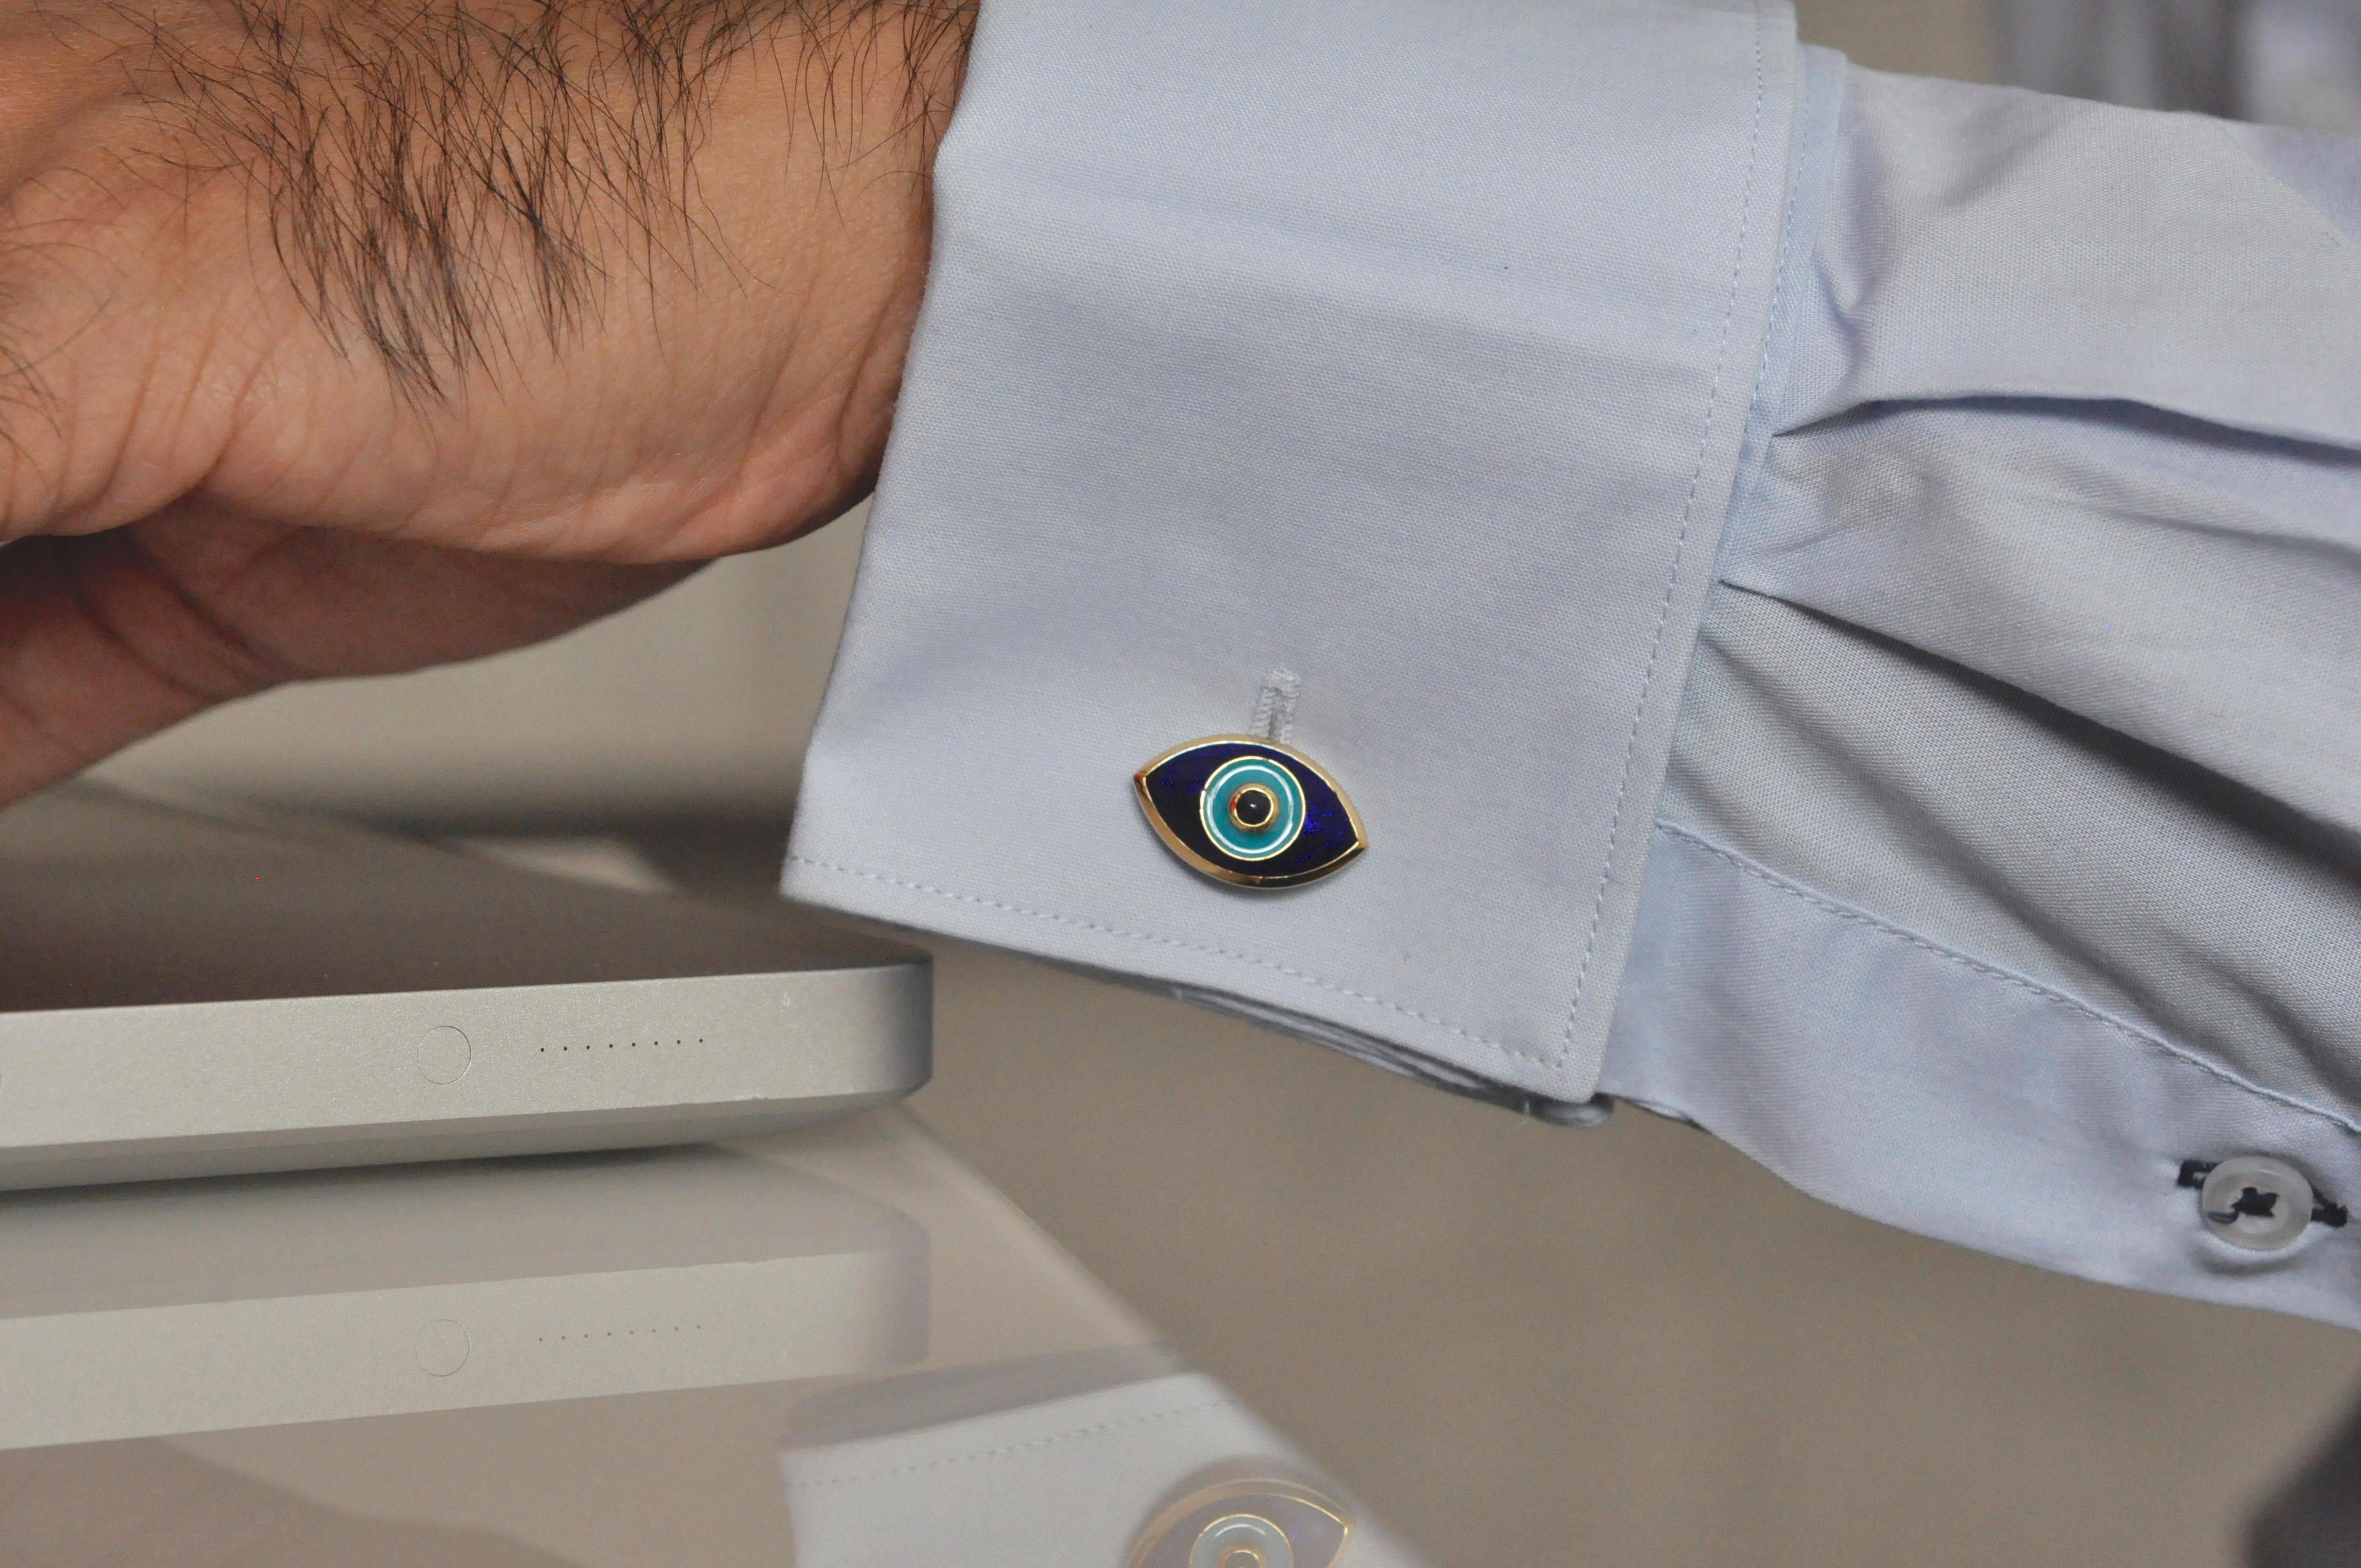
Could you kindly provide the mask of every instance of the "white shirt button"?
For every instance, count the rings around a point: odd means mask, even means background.
[[[2309,1180],[2290,1164],[2268,1157],[2245,1156],[2224,1160],[2205,1176],[2198,1199],[2204,1224],[2216,1237],[2247,1250],[2276,1251],[2293,1245],[2310,1226],[2316,1198]]]

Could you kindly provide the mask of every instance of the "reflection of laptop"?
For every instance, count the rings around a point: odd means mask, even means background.
[[[873,1373],[915,1363],[928,1348],[928,1235],[917,1223],[884,1205],[800,1171],[740,1152],[706,1148],[259,1176],[202,1183],[140,1184],[7,1196],[0,1211],[0,1449]]]
[[[239,817],[73,786],[0,812],[0,1189],[696,1141],[774,1129],[900,1098],[924,1082],[930,1064],[930,976],[923,953],[843,933],[785,908],[727,908],[555,880],[344,828]]]

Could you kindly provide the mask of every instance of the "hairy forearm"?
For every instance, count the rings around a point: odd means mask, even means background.
[[[40,7],[40,23],[83,55],[104,49],[149,112],[117,151],[118,177],[239,185],[314,323],[343,345],[372,351],[407,391],[430,393],[519,351],[559,350],[628,291],[695,279],[726,285],[732,270],[778,264],[715,204],[715,186],[742,186],[755,159],[782,199],[815,180],[835,199],[840,181],[919,181],[953,103],[973,18],[974,0],[545,0],[522,5],[427,0],[335,8],[296,0],[215,0],[178,7],[110,1]]]
[[[32,542],[0,553],[0,801],[209,705],[293,678],[389,672],[519,646],[622,607],[707,559],[796,537],[858,500],[880,464],[928,264],[928,171],[964,69],[973,0],[0,0],[0,539]]]

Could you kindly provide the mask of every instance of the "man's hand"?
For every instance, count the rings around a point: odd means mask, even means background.
[[[0,8],[0,798],[16,797],[212,704],[295,678],[387,672],[517,647],[624,607],[716,556],[782,542],[834,517],[865,492],[880,458],[928,259],[927,168],[963,69],[973,0],[50,0]]]

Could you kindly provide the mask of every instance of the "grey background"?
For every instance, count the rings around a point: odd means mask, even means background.
[[[1433,1093],[1250,1026],[1005,958],[944,947],[938,1080],[916,1103],[950,1141],[1100,1274],[1443,1563],[2203,1565],[2231,1563],[2243,1508],[2334,1421],[2361,1374],[2361,1342],[2334,1329],[2087,1286],[1923,1242],[1811,1203],[1702,1135],[1627,1113],[1598,1133],[1565,1133]],[[719,565],[665,598],[549,647],[459,669],[276,694],[201,720],[110,763],[113,775],[497,840],[496,848],[624,877],[660,873],[733,896],[764,896],[858,553],[858,516],[792,547]],[[1993,58],[1980,0],[1802,0],[1806,35],[1881,67],[1980,79]]]

